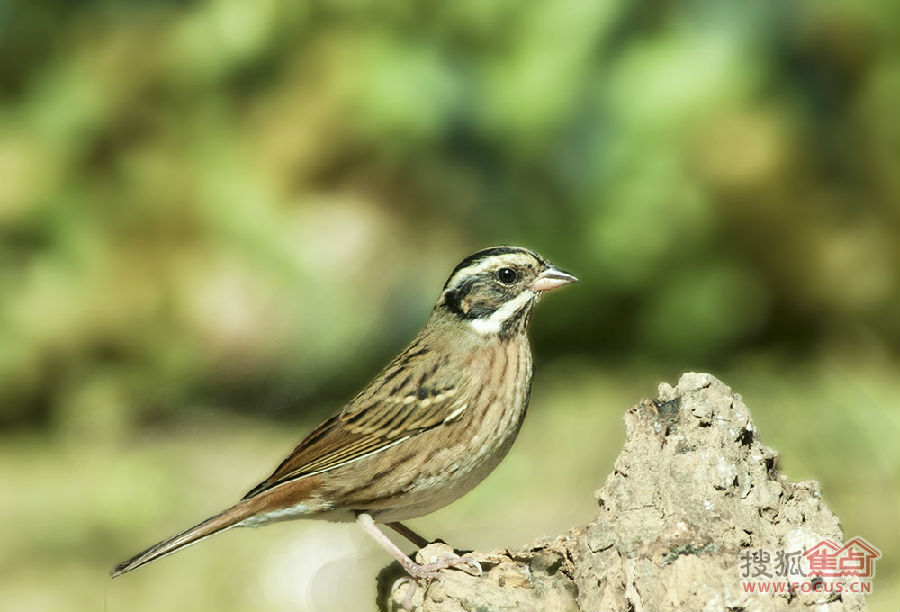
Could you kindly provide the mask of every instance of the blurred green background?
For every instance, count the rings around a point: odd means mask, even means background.
[[[113,563],[233,502],[271,469],[316,422],[348,399],[418,330],[453,265],[477,248],[503,243],[530,246],[583,281],[543,302],[531,327],[538,368],[529,418],[509,458],[484,485],[455,505],[410,525],[462,548],[514,547],[591,519],[593,499],[622,444],[621,412],[685,370],[712,371],[745,397],[767,443],[780,450],[790,479],[817,479],[848,536],[862,535],[883,550],[871,609],[894,609],[900,596],[900,423],[898,245],[900,222],[900,10],[888,0],[721,2],[460,0],[446,3],[370,2],[20,0],[0,2],[0,582],[0,610],[101,610],[365,610],[374,598],[374,575],[389,559],[352,526],[305,522],[231,532],[112,583],[105,574]]]

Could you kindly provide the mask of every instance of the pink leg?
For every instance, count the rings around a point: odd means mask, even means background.
[[[476,575],[481,575],[482,571],[480,565],[476,560],[469,557],[462,557],[455,554],[447,556],[435,562],[427,564],[418,564],[409,557],[376,526],[370,514],[360,513],[357,517],[357,523],[396,559],[407,573],[412,577],[418,579],[428,579],[435,578],[440,570],[459,565],[468,565],[475,570]]]

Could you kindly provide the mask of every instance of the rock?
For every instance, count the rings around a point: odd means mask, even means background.
[[[394,584],[380,606],[439,612],[487,610],[597,611],[612,610],[656,611],[693,610],[866,610],[863,595],[847,592],[841,594],[806,591],[775,593],[748,593],[742,588],[741,557],[757,550],[799,552],[826,538],[843,542],[838,520],[823,503],[816,482],[792,483],[778,473],[778,453],[761,443],[756,426],[740,396],[710,374],[685,373],[676,386],[661,384],[657,401],[645,400],[625,413],[625,445],[603,487],[595,493],[599,512],[591,523],[552,540],[537,542],[525,550],[467,553],[482,562],[484,576],[476,577],[459,570],[443,570],[440,580],[420,584],[409,600],[408,582]],[[433,550],[430,544],[421,554],[446,554],[450,549]],[[791,581],[810,581],[799,575]]]

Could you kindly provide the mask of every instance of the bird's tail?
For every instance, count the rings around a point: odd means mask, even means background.
[[[110,571],[110,576],[114,578],[120,575],[138,568],[157,559],[175,552],[189,545],[215,534],[233,527],[246,518],[254,514],[255,510],[251,508],[251,504],[242,502],[182,532],[172,536],[146,549],[128,560],[118,564]]]

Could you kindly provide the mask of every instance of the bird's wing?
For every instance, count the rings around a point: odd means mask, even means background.
[[[286,482],[312,474],[324,472],[355,461],[399,443],[426,430],[457,418],[465,409],[461,377],[448,376],[447,372],[454,369],[440,367],[445,363],[426,357],[426,353],[410,353],[415,344],[398,357],[358,396],[339,413],[323,422],[304,439],[267,479],[246,494],[246,499]]]

